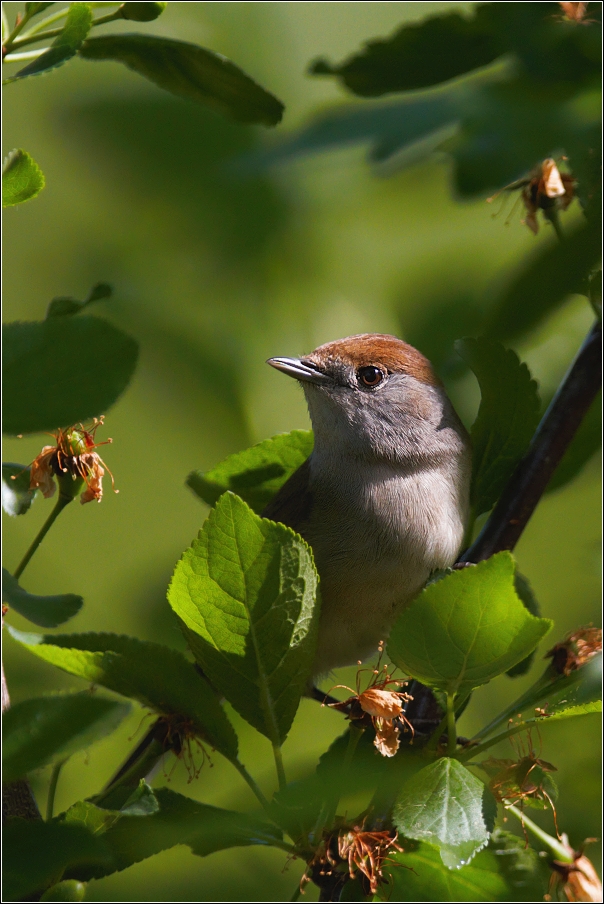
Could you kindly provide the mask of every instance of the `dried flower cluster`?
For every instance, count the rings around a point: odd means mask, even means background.
[[[99,444],[95,439],[96,430],[104,424],[104,417],[94,419],[91,425],[78,424],[63,430],[59,429],[53,436],[56,444],[45,446],[31,464],[30,489],[39,489],[45,498],[51,498],[56,490],[55,477],[70,476],[73,482],[84,482],[86,488],[79,497],[82,504],[95,500],[100,502],[103,494],[102,481],[106,468],[114,485],[113,476],[105,463],[94,450],[101,445],[112,443],[111,438]]]
[[[341,827],[338,833],[333,833],[324,839],[309,863],[301,881],[302,891],[310,880],[313,873],[318,872],[319,876],[332,875],[341,864],[347,864],[348,874],[354,880],[359,872],[367,879],[371,894],[376,894],[379,882],[382,877],[382,867],[390,850],[403,851],[397,840],[397,833],[386,831],[365,831],[364,824]]]
[[[571,21],[580,22],[584,22],[588,4],[587,2],[559,2],[559,6],[562,8],[565,18]]]
[[[360,669],[357,675],[357,686],[356,693],[347,685],[335,685],[349,691],[353,696],[340,703],[327,704],[347,713],[349,720],[362,721],[368,717],[376,733],[374,744],[382,756],[391,757],[395,755],[400,745],[399,735],[400,727],[408,727],[413,734],[413,728],[403,713],[403,705],[413,698],[403,691],[386,690],[390,684],[401,688],[406,682],[391,677],[386,666],[380,667],[384,649],[381,641],[378,650],[379,655],[377,666],[372,672],[372,680],[366,691],[360,692],[360,677],[364,669]]]
[[[601,628],[587,627],[579,629],[571,634],[562,642],[556,645],[547,653],[545,658],[551,658],[553,667],[560,675],[568,676],[574,671],[582,667],[602,651],[602,632]]]

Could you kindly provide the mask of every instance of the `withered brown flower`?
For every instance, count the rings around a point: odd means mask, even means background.
[[[413,728],[404,715],[403,704],[413,699],[409,694],[401,690],[395,691],[385,689],[390,685],[400,687],[404,686],[405,682],[391,677],[386,666],[380,668],[383,651],[383,642],[378,648],[379,656],[377,666],[372,672],[372,680],[365,691],[360,692],[360,676],[366,669],[361,669],[357,672],[356,691],[345,685],[335,685],[349,691],[353,696],[342,702],[328,704],[330,707],[346,711],[350,720],[362,720],[368,715],[376,733],[374,745],[383,756],[391,757],[395,755],[400,746],[399,733],[399,724],[407,725],[413,733]]]
[[[545,658],[551,658],[553,667],[557,673],[567,676],[583,666],[602,651],[602,629],[593,627],[584,627],[571,634],[562,642],[556,645],[546,653]]]
[[[75,483],[73,495],[77,494],[78,484],[85,483],[85,488],[79,497],[82,504],[95,500],[100,502],[103,494],[102,479],[106,470],[110,475],[114,492],[120,492],[115,490],[113,474],[95,450],[101,445],[112,443],[111,438],[99,444],[95,439],[96,430],[104,424],[104,417],[94,419],[91,425],[78,424],[65,429],[59,429],[55,434],[51,434],[55,439],[55,445],[46,445],[31,464],[30,481],[30,489],[39,489],[45,498],[51,498],[56,490],[55,478],[70,478]]]
[[[555,160],[551,158],[547,158],[526,177],[508,185],[501,191],[510,192],[520,190],[523,203],[527,213],[522,222],[536,235],[539,230],[539,223],[537,219],[537,211],[542,210],[546,219],[552,220],[557,212],[567,210],[574,197],[575,193],[576,179],[570,174],[559,170]],[[490,203],[501,193],[499,192],[486,200]]]
[[[574,21],[579,22],[583,21],[587,11],[588,2],[559,2],[559,5],[563,11],[565,18]]]
[[[603,898],[602,884],[592,863],[585,855],[582,850],[576,851],[569,844],[568,836],[563,833],[560,839],[567,851],[573,862],[566,862],[555,860],[550,863],[553,872],[550,892],[557,886],[569,902],[601,902]],[[551,894],[545,897],[552,899]]]

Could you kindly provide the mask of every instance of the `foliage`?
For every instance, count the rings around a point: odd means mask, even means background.
[[[379,659],[369,686],[382,708],[370,713],[359,684],[342,708],[351,725],[320,758],[312,774],[289,782],[281,753],[303,697],[310,694],[320,616],[320,582],[311,547],[293,529],[260,516],[266,505],[313,452],[313,433],[293,430],[236,453],[211,469],[191,473],[185,482],[212,511],[176,566],[166,595],[189,651],[114,633],[33,634],[8,626],[12,640],[38,659],[151,710],[156,722],[103,789],[52,817],[59,770],[68,758],[116,729],[131,705],[87,691],[30,698],[8,708],[4,721],[4,766],[9,810],[4,850],[6,900],[83,900],[85,885],[178,845],[187,845],[196,857],[247,846],[272,846],[307,864],[305,876],[322,887],[322,900],[344,884],[343,899],[405,900],[535,900],[547,892],[547,870],[537,852],[497,826],[502,810],[523,820],[551,860],[573,865],[579,854],[553,836],[531,823],[513,804],[552,803],[555,788],[548,765],[533,748],[531,730],[602,711],[590,688],[589,667],[602,641],[595,628],[579,629],[553,649],[543,675],[469,740],[458,737],[456,723],[474,691],[501,676],[523,674],[553,622],[540,616],[530,586],[506,548],[469,567],[436,573],[395,621],[386,647],[390,662],[415,683],[409,696]],[[330,110],[295,136],[243,163],[249,169],[350,143],[370,143],[372,160],[394,164],[414,145],[450,155],[455,191],[464,198],[495,190],[519,190],[554,227],[562,243],[542,242],[485,305],[477,335],[457,342],[459,355],[477,378],[482,399],[470,432],[474,449],[468,543],[477,517],[490,511],[514,481],[514,471],[529,449],[541,414],[537,382],[507,342],[528,334],[572,293],[592,294],[598,250],[599,30],[591,18],[572,22],[556,3],[486,3],[469,16],[450,11],[398,29],[391,38],[375,40],[342,64],[315,61],[312,74],[333,77],[362,99],[397,93],[400,97]],[[81,422],[101,417],[127,391],[137,366],[139,342],[112,323],[85,310],[113,295],[108,283],[97,283],[84,300],[62,295],[51,300],[44,320],[4,325],[4,432],[12,436],[64,429],[64,444],[45,478],[59,486],[59,501],[13,574],[3,570],[6,607],[42,628],[55,628],[80,612],[84,598],[75,594],[33,595],[18,579],[58,515],[73,498],[72,483],[100,481],[94,430]],[[139,33],[89,34],[107,22],[156,20],[167,3],[77,3],[31,22],[55,4],[29,2],[13,25],[3,22],[4,60],[8,65],[31,59],[4,84],[54,70],[73,59],[120,62],[159,87],[241,123],[276,126],[283,116],[284,104],[229,60],[212,50],[175,39]],[[224,809],[146,782],[172,752],[197,776],[193,752],[204,743],[230,763],[255,795],[258,811]],[[563,234],[555,197],[539,190],[544,159],[565,155],[586,218]],[[239,759],[239,724],[226,704],[271,743],[277,780],[268,796]],[[46,181],[26,150],[11,151],[3,169],[3,205],[11,208],[36,197]],[[38,487],[48,496],[37,456],[31,466],[3,465],[3,506],[9,515],[27,515]],[[581,424],[576,423],[550,490],[570,482],[597,447],[596,405]],[[28,774],[51,766],[46,821],[12,811],[14,789],[29,795]],[[410,705],[429,688],[437,715],[429,731]],[[516,738],[516,760],[475,759],[496,745]],[[396,735],[397,749],[379,757],[374,733]],[[221,379],[226,372],[220,349],[212,352]]]

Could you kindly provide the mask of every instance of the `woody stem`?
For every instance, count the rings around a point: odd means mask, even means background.
[[[59,494],[56,504],[49,516],[36,536],[18,566],[14,572],[14,576],[17,580],[21,575],[56,519],[61,512],[69,503],[73,501],[73,497]]]

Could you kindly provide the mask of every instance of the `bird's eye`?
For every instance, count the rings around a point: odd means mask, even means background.
[[[377,366],[367,366],[359,369],[357,375],[360,382],[365,386],[370,388],[374,388],[382,382],[384,378],[383,372]]]

